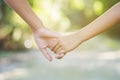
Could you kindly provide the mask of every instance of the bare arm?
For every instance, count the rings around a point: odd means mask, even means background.
[[[77,47],[83,42],[99,34],[112,27],[116,24],[118,24],[120,21],[120,2],[118,3],[112,7],[112,8],[107,11],[102,15],[92,22],[83,28],[81,29],[77,32],[70,35],[65,36],[61,36],[59,39],[59,42],[52,50],[57,53],[56,58],[60,59],[61,58],[68,52],[76,48]]]
[[[36,15],[33,11],[31,7],[27,1],[28,0],[5,0],[6,3],[18,13],[21,17],[22,18],[27,22],[33,31],[38,29],[42,27],[43,27],[43,25],[41,21]]]
[[[35,40],[37,45],[42,52],[45,57],[50,61],[52,61],[52,57],[48,54],[47,49],[48,48],[49,48],[55,45],[57,42],[56,37],[59,35],[55,32],[53,32],[45,28],[41,21],[36,15],[33,11],[31,7],[27,1],[28,0],[5,0],[6,3],[21,16],[21,18],[25,20],[27,24],[29,24],[30,27],[33,33],[34,37]],[[53,40],[54,42],[54,43],[52,42]]]
[[[107,11],[102,15],[95,20],[91,23],[85,27],[80,30],[77,34],[79,35],[80,41],[82,41],[82,42],[87,40],[99,34],[112,27],[116,24],[120,22],[120,2],[118,3],[110,9]]]

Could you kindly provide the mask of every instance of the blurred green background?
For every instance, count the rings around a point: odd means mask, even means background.
[[[61,32],[65,32],[78,30],[83,27],[90,23],[92,21],[99,16],[116,3],[120,1],[118,0],[80,0],[44,0],[28,0],[30,3],[32,7],[35,12],[40,18],[44,23],[45,26],[50,29]],[[5,4],[3,0],[0,0],[0,48],[3,49],[22,49],[26,48],[24,46],[25,41],[27,40],[31,40],[32,34],[28,26],[14,11]],[[119,39],[120,29],[119,25],[116,25],[115,27],[107,32],[105,33],[108,33],[107,36],[111,36],[111,38],[115,38]],[[30,41],[26,41],[28,42]]]
[[[115,26],[111,29],[92,39],[83,44],[75,50],[70,53],[72,54],[68,54],[64,59],[60,60],[56,60],[50,63],[46,61],[39,51],[36,48],[36,46],[30,29],[26,23],[10,8],[5,4],[3,0],[0,0],[0,80],[68,80],[66,79],[73,80],[106,80],[120,80],[120,76],[119,78],[120,72],[120,45],[120,35],[119,37],[120,31],[120,24],[119,24]],[[28,0],[34,11],[40,18],[46,27],[52,30],[64,33],[67,33],[75,31],[80,29],[88,24],[98,17],[102,14],[112,6],[118,2],[120,1],[118,0]]]

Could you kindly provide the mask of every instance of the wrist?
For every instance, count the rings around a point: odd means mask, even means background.
[[[80,45],[83,41],[82,37],[79,35],[79,31],[76,32],[72,34],[72,35],[75,40],[76,43]]]
[[[34,32],[35,32],[45,26],[43,24],[38,18],[38,20],[32,19],[31,21],[29,18],[29,22],[27,22],[30,27],[33,33]]]
[[[78,40],[78,44],[80,44],[84,42],[85,41],[84,34],[81,33],[81,31],[77,31],[74,35],[75,35],[77,40]]]
[[[44,26],[40,26],[38,27],[30,27],[33,33],[39,33],[39,31],[45,28]]]

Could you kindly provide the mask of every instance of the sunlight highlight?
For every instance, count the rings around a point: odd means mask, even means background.
[[[25,40],[24,45],[26,48],[31,48],[32,46],[33,45],[31,40]]]
[[[106,52],[102,54],[99,55],[99,59],[104,60],[113,60],[119,58],[120,58],[120,52],[119,51],[117,52]]]
[[[60,31],[65,31],[69,28],[71,24],[69,19],[67,18],[65,18],[61,21],[60,26]]]
[[[14,32],[13,33],[13,39],[16,41],[20,40],[22,35],[22,33],[21,29],[15,28]]]
[[[71,0],[71,4],[72,8],[74,8],[78,10],[83,10],[85,7],[84,1],[82,0]]]
[[[100,15],[102,13],[103,7],[103,3],[100,1],[95,1],[94,6],[93,4],[94,11],[96,15]]]
[[[12,78],[19,77],[23,77],[28,75],[28,71],[25,69],[19,68],[17,68],[10,71],[1,73],[0,74],[0,80],[11,80]]]

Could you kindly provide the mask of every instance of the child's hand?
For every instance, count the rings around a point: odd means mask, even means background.
[[[59,59],[63,57],[66,53],[74,49],[79,46],[81,42],[78,35],[75,34],[77,33],[72,33],[72,34],[64,36],[60,36],[59,38],[59,42],[51,49],[56,53],[56,58]]]

